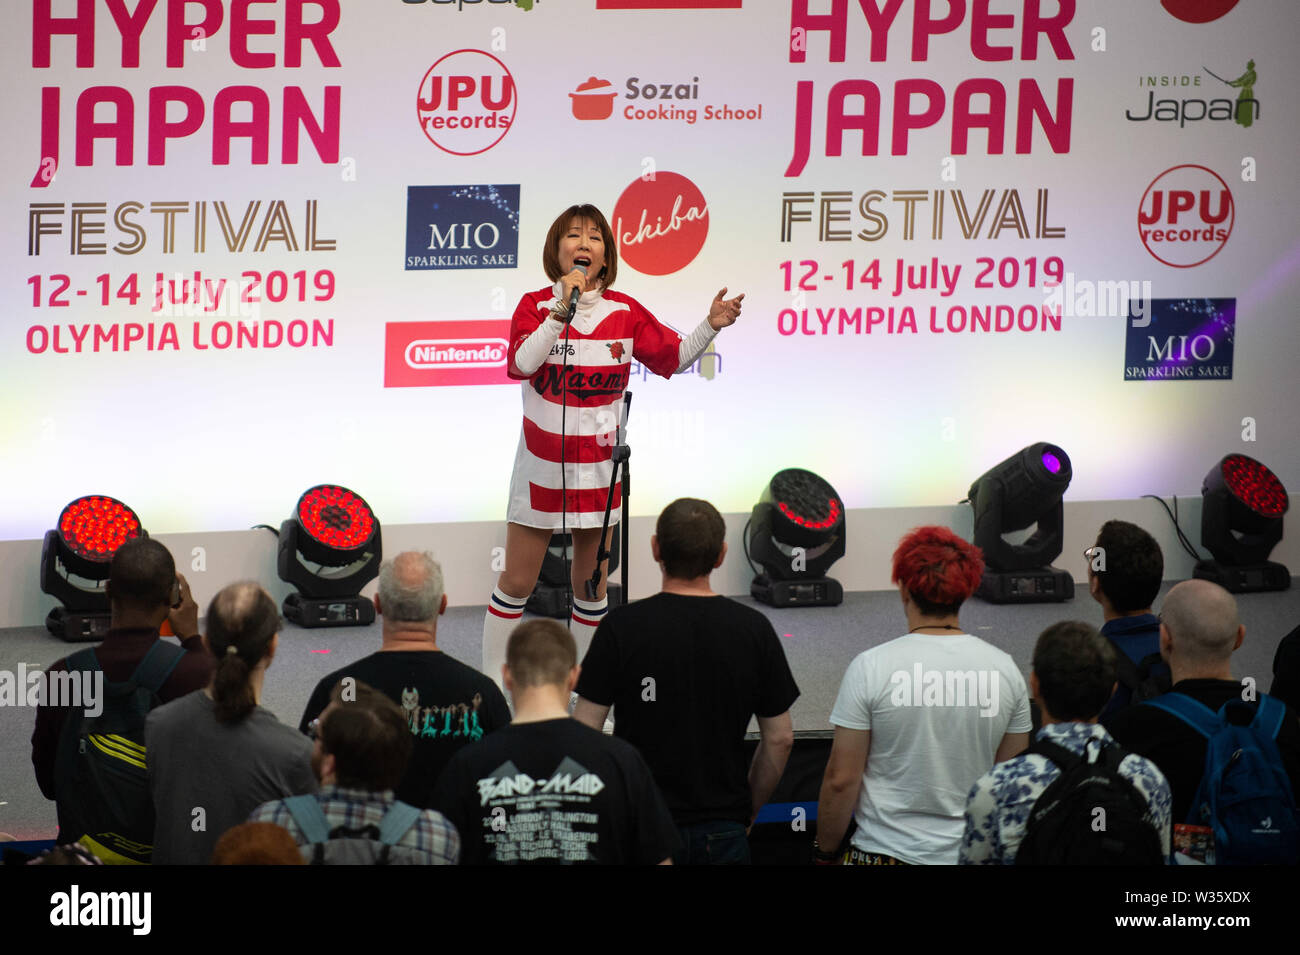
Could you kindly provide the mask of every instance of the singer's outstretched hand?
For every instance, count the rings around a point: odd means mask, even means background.
[[[731,299],[724,300],[724,296],[728,289],[725,287],[717,293],[710,306],[708,317],[709,324],[716,331],[733,324],[741,313],[741,304],[744,297],[744,292]]]

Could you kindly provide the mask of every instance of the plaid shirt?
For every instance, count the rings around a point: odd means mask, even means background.
[[[383,817],[396,800],[392,790],[377,792],[326,785],[316,794],[331,831],[341,826],[354,830],[369,825],[378,828]],[[460,838],[456,829],[438,812],[425,809],[396,845],[415,854],[417,864],[457,865],[460,855]],[[268,822],[285,828],[300,846],[306,843],[304,834],[281,799],[259,806],[249,817],[249,822]]]

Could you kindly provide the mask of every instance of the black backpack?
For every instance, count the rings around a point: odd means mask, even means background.
[[[1143,702],[1164,695],[1172,690],[1172,676],[1168,663],[1164,661],[1159,652],[1146,655],[1136,664],[1112,639],[1111,644],[1116,654],[1116,680],[1129,691],[1129,704]]]
[[[160,703],[159,691],[185,654],[183,648],[157,639],[126,682],[104,683],[101,714],[91,717],[82,710],[70,712],[64,723],[56,756],[55,779],[61,842],[77,841],[107,864],[149,864],[154,836],[155,814],[148,783],[144,737],[145,720],[149,712]],[[68,656],[66,666],[70,673],[101,670],[92,647]]]
[[[1056,744],[1039,738],[1025,752],[1047,756],[1062,772],[1034,803],[1015,861],[1017,865],[1162,865],[1165,861],[1158,832],[1146,821],[1147,802],[1131,781],[1119,774],[1120,763],[1129,754],[1117,744],[1088,740],[1089,761]]]

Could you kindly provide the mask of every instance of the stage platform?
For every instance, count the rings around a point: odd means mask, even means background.
[[[907,629],[896,591],[849,592],[840,607],[774,610],[745,597],[736,598],[766,613],[780,636],[801,694],[791,711],[796,731],[825,730],[845,667],[858,652],[901,635]],[[296,725],[312,689],[322,676],[379,648],[380,630],[378,623],[371,627],[306,630],[290,625],[281,633],[279,651],[266,679],[263,703],[288,725]],[[52,838],[56,831],[54,804],[40,794],[30,764],[30,739],[36,711],[24,706],[1,706],[0,711],[0,831],[20,840]],[[1046,626],[1061,619],[1078,619],[1100,626],[1101,608],[1077,587],[1075,600],[1060,604],[997,606],[973,599],[962,609],[961,620],[966,629],[1011,654],[1026,675],[1035,639]],[[1265,692],[1272,683],[1271,663],[1278,641],[1300,623],[1300,589],[1277,593],[1238,596],[1246,637],[1232,664],[1235,677],[1253,677]],[[44,667],[82,645],[59,641],[42,628],[0,629],[0,669],[16,672],[19,663]],[[481,663],[481,633],[485,606],[450,607],[440,623],[438,641],[443,651],[478,668]],[[1174,582],[1163,585],[1159,602]]]

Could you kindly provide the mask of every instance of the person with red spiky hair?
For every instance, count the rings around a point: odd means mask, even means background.
[[[612,455],[633,359],[665,379],[692,367],[719,331],[737,320],[744,294],[725,300],[726,287],[715,295],[702,322],[687,336],[662,323],[632,297],[613,290],[618,264],[617,242],[605,216],[592,204],[570,206],[552,222],[543,247],[543,269],[553,285],[523,295],[513,315],[508,352],[508,375],[523,382],[523,423],[510,488],[504,570],[489,600],[483,631],[483,672],[500,681],[508,636],[518,623],[536,583],[553,533],[572,532],[573,605],[570,626],[581,660],[607,608],[604,566],[596,595],[587,594],[583,586],[594,573],[613,464]],[[610,512],[611,527],[621,519],[622,486],[616,486]]]
[[[917,527],[902,539],[893,556],[892,572],[909,629],[906,634],[860,653],[848,666],[829,720],[836,729],[820,793],[815,861],[824,864],[956,864],[964,826],[965,799],[973,784],[994,765],[1026,749],[1031,722],[1026,681],[1010,655],[963,630],[958,618],[959,607],[978,588],[985,565],[980,550],[945,527]],[[847,851],[840,851],[851,816],[858,825]]]

